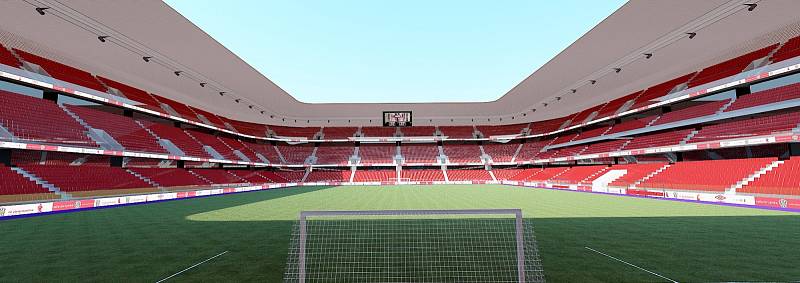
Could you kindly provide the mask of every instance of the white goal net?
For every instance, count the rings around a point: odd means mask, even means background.
[[[520,209],[501,209],[497,210],[391,210],[369,211],[302,211],[293,231],[284,282],[544,282],[544,275],[535,240],[532,221],[523,219]]]

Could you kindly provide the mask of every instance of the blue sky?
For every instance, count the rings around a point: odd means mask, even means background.
[[[167,3],[300,101],[314,103],[375,102],[470,102],[491,101],[500,97],[625,3],[621,0],[519,1],[428,1],[406,0],[401,1],[351,0],[303,1],[296,0],[266,1],[166,0]]]

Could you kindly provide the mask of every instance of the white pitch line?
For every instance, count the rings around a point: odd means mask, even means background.
[[[211,260],[222,255],[227,253],[228,252],[227,250],[223,252],[193,265],[170,276],[162,279],[156,282],[156,283],[160,283],[178,275],[193,268]]]
[[[674,283],[679,283],[679,282],[651,271],[627,262],[625,261],[612,256],[586,246],[585,247],[585,248],[592,251],[600,254],[615,260],[623,263],[641,270],[651,274],[667,280]]]

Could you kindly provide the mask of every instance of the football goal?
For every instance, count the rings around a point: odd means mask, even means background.
[[[366,211],[302,211],[293,231],[284,282],[530,282],[544,282],[544,275],[535,240],[532,221],[524,219],[520,209],[489,209],[485,210],[388,210]]]

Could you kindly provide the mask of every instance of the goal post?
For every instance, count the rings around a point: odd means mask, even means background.
[[[363,211],[302,211],[293,232],[284,282],[520,282],[545,282],[533,232],[532,222],[524,219],[520,209],[472,209],[468,210],[385,210]]]

